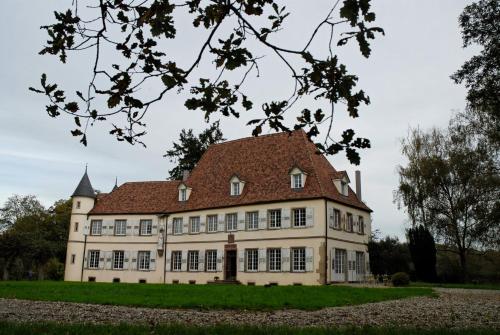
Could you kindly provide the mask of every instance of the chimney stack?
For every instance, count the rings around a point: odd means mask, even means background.
[[[362,201],[361,186],[361,172],[358,170],[355,171],[356,187],[356,194],[359,200]]]
[[[182,181],[186,181],[188,179],[190,172],[189,170],[183,170],[183,174]]]

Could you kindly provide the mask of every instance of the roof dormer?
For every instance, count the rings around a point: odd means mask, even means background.
[[[289,171],[291,186],[292,189],[302,189],[304,186],[306,181],[307,175],[304,171],[297,167],[294,167]]]
[[[242,194],[245,183],[245,182],[240,179],[237,175],[233,175],[230,180],[230,195],[233,196],[238,196]]]
[[[350,179],[345,171],[339,171],[337,176],[333,181],[334,185],[335,185],[339,193],[347,197],[349,193],[349,189],[348,184],[350,183]]]
[[[182,202],[187,201],[188,201],[191,193],[191,188],[190,188],[186,185],[183,183],[181,183],[178,187],[178,200]]]

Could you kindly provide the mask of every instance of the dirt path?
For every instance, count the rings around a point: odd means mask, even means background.
[[[316,311],[282,310],[269,312],[222,310],[206,310],[152,309],[59,302],[48,302],[6,299],[0,299],[0,320],[76,322],[102,323],[139,322],[152,323],[177,322],[190,324],[207,325],[220,323],[266,325],[315,326],[362,325],[382,325],[405,326],[424,328],[440,327],[449,328],[484,327],[500,329],[500,291],[453,289],[436,288],[440,298],[420,297],[345,307],[327,308]]]

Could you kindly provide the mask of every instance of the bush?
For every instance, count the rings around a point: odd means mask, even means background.
[[[408,274],[404,272],[398,272],[394,274],[393,274],[391,279],[393,286],[405,286],[409,285],[410,279]]]
[[[52,258],[50,259],[49,259],[45,266],[45,272],[48,279],[53,280],[62,280],[64,276],[64,264],[60,262],[57,258]]]

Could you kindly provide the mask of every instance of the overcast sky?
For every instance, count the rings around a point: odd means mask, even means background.
[[[146,148],[119,143],[108,134],[110,123],[98,125],[89,131],[89,147],[84,147],[71,137],[72,119],[51,119],[44,111],[45,99],[28,91],[28,87],[38,85],[40,74],[44,72],[68,88],[82,90],[90,75],[89,54],[71,55],[68,65],[63,65],[54,57],[37,55],[47,36],[38,27],[53,22],[52,10],[65,8],[70,1],[3,0],[0,15],[0,192],[0,205],[12,194],[35,194],[47,207],[57,200],[71,196],[88,162],[90,177],[94,187],[106,193],[113,187],[116,175],[118,182],[165,179],[173,164],[161,156],[183,128],[204,129],[202,112],[187,111],[183,106],[184,97],[173,94],[150,110],[147,120]],[[393,202],[393,194],[398,182],[396,167],[404,163],[398,143],[411,127],[445,126],[453,113],[465,106],[465,88],[455,85],[448,77],[473,53],[463,49],[457,19],[462,10],[470,1],[448,0],[373,0],[373,9],[377,16],[376,24],[385,29],[386,37],[378,36],[372,43],[372,55],[368,60],[362,57],[355,45],[339,50],[341,60],[360,78],[358,86],[369,94],[372,104],[361,109],[361,118],[352,121],[339,108],[335,129],[354,128],[360,135],[371,139],[373,148],[362,152],[362,162],[359,167],[351,166],[343,155],[328,158],[337,170],[347,170],[353,181],[356,168],[362,171],[363,198],[373,210],[374,228],[391,235],[403,236],[407,217]],[[272,41],[286,47],[301,45],[326,13],[331,1],[296,1],[286,1],[287,8],[292,12],[284,31]],[[287,71],[268,50],[260,49],[258,54],[263,56],[260,78],[252,77],[246,85],[257,102],[286,97],[290,89]],[[193,50],[197,48],[206,31],[189,31],[189,21],[180,19],[179,30],[186,37],[168,49],[168,53],[179,57],[181,66],[194,58]],[[249,136],[252,130],[244,123],[260,114],[256,112],[243,114],[241,120],[221,119],[225,138],[232,139]],[[316,108],[314,102],[306,101],[295,112],[303,107]],[[315,48],[324,47],[326,39],[321,36]],[[206,62],[198,70],[200,76],[208,67]],[[288,118],[290,125],[294,118],[293,111]],[[112,55],[104,55],[104,61],[111,59]],[[153,91],[160,88],[148,87]]]

